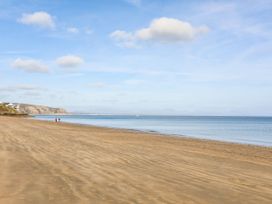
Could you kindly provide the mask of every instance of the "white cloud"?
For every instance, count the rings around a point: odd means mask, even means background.
[[[140,29],[132,33],[120,30],[114,32],[109,36],[112,38],[119,44],[126,45],[126,44],[131,45],[135,45],[135,41],[154,41],[158,42],[171,43],[191,41],[196,39],[200,35],[208,32],[209,28],[206,26],[193,27],[190,23],[176,19],[163,17],[161,18],[155,19],[150,23],[149,27]]]
[[[76,67],[83,63],[84,61],[83,59],[77,56],[73,55],[68,55],[60,57],[56,60],[56,62],[57,64],[62,67],[71,68]]]
[[[25,59],[18,58],[12,63],[12,67],[28,72],[30,72],[35,73],[33,72],[40,73],[44,73],[48,72],[48,67],[40,62],[40,61],[32,59],[28,59],[24,60]]]
[[[165,42],[173,42],[188,41],[193,40],[200,34],[202,34],[208,32],[209,30],[207,26],[193,27],[190,23],[176,19],[163,17],[158,19],[153,20],[148,28],[141,29],[136,32],[136,37],[141,40],[153,40]]]
[[[23,14],[21,18],[17,20],[19,21],[18,22],[28,25],[33,25],[45,28],[49,28],[53,29],[55,26],[55,24],[52,16],[46,12],[42,11],[38,11],[40,12],[36,12],[28,14]]]
[[[79,29],[75,27],[69,27],[68,29],[67,27],[67,32],[75,34],[79,33]]]

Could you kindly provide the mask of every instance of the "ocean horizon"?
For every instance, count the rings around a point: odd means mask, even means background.
[[[272,147],[272,117],[268,116],[178,116],[156,115],[128,115],[94,114],[72,114],[70,115],[34,115],[34,119],[53,121],[56,117],[60,118],[62,122],[74,123],[78,124],[91,125],[103,127],[118,128],[126,129],[149,132],[157,132],[166,136],[171,135],[179,137],[188,137],[221,141],[255,145],[267,146]]]

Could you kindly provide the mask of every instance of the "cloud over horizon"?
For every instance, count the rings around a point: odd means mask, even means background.
[[[17,69],[32,73],[45,73],[49,72],[49,71],[48,67],[40,62],[40,61],[32,59],[24,59],[18,58],[12,63],[12,67]]]
[[[48,28],[53,29],[55,27],[55,23],[52,16],[48,13],[43,11],[39,11],[39,12],[30,13],[26,13],[22,14],[22,17],[18,19],[18,23],[19,22],[26,25],[32,25],[44,28]]]
[[[134,32],[129,32],[121,30],[117,30],[110,34],[110,37],[116,41],[119,45],[123,45],[125,47],[132,47],[136,41],[152,41],[162,43],[171,43],[186,42],[194,40],[202,34],[208,33],[209,28],[204,25],[196,27],[192,25],[188,22],[173,18],[162,17],[155,19],[150,23],[149,27],[140,29]]]

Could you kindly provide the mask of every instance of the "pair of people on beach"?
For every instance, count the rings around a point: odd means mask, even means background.
[[[62,120],[59,118],[55,118],[55,122],[60,122]]]

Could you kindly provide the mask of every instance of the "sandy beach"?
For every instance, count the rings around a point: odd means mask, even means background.
[[[94,203],[191,203],[205,203],[210,204],[217,203],[246,203],[259,204],[272,202],[272,148],[261,147],[185,138],[179,138],[115,129],[83,126],[79,125],[39,121],[23,118],[0,117],[0,204],[28,204]]]

